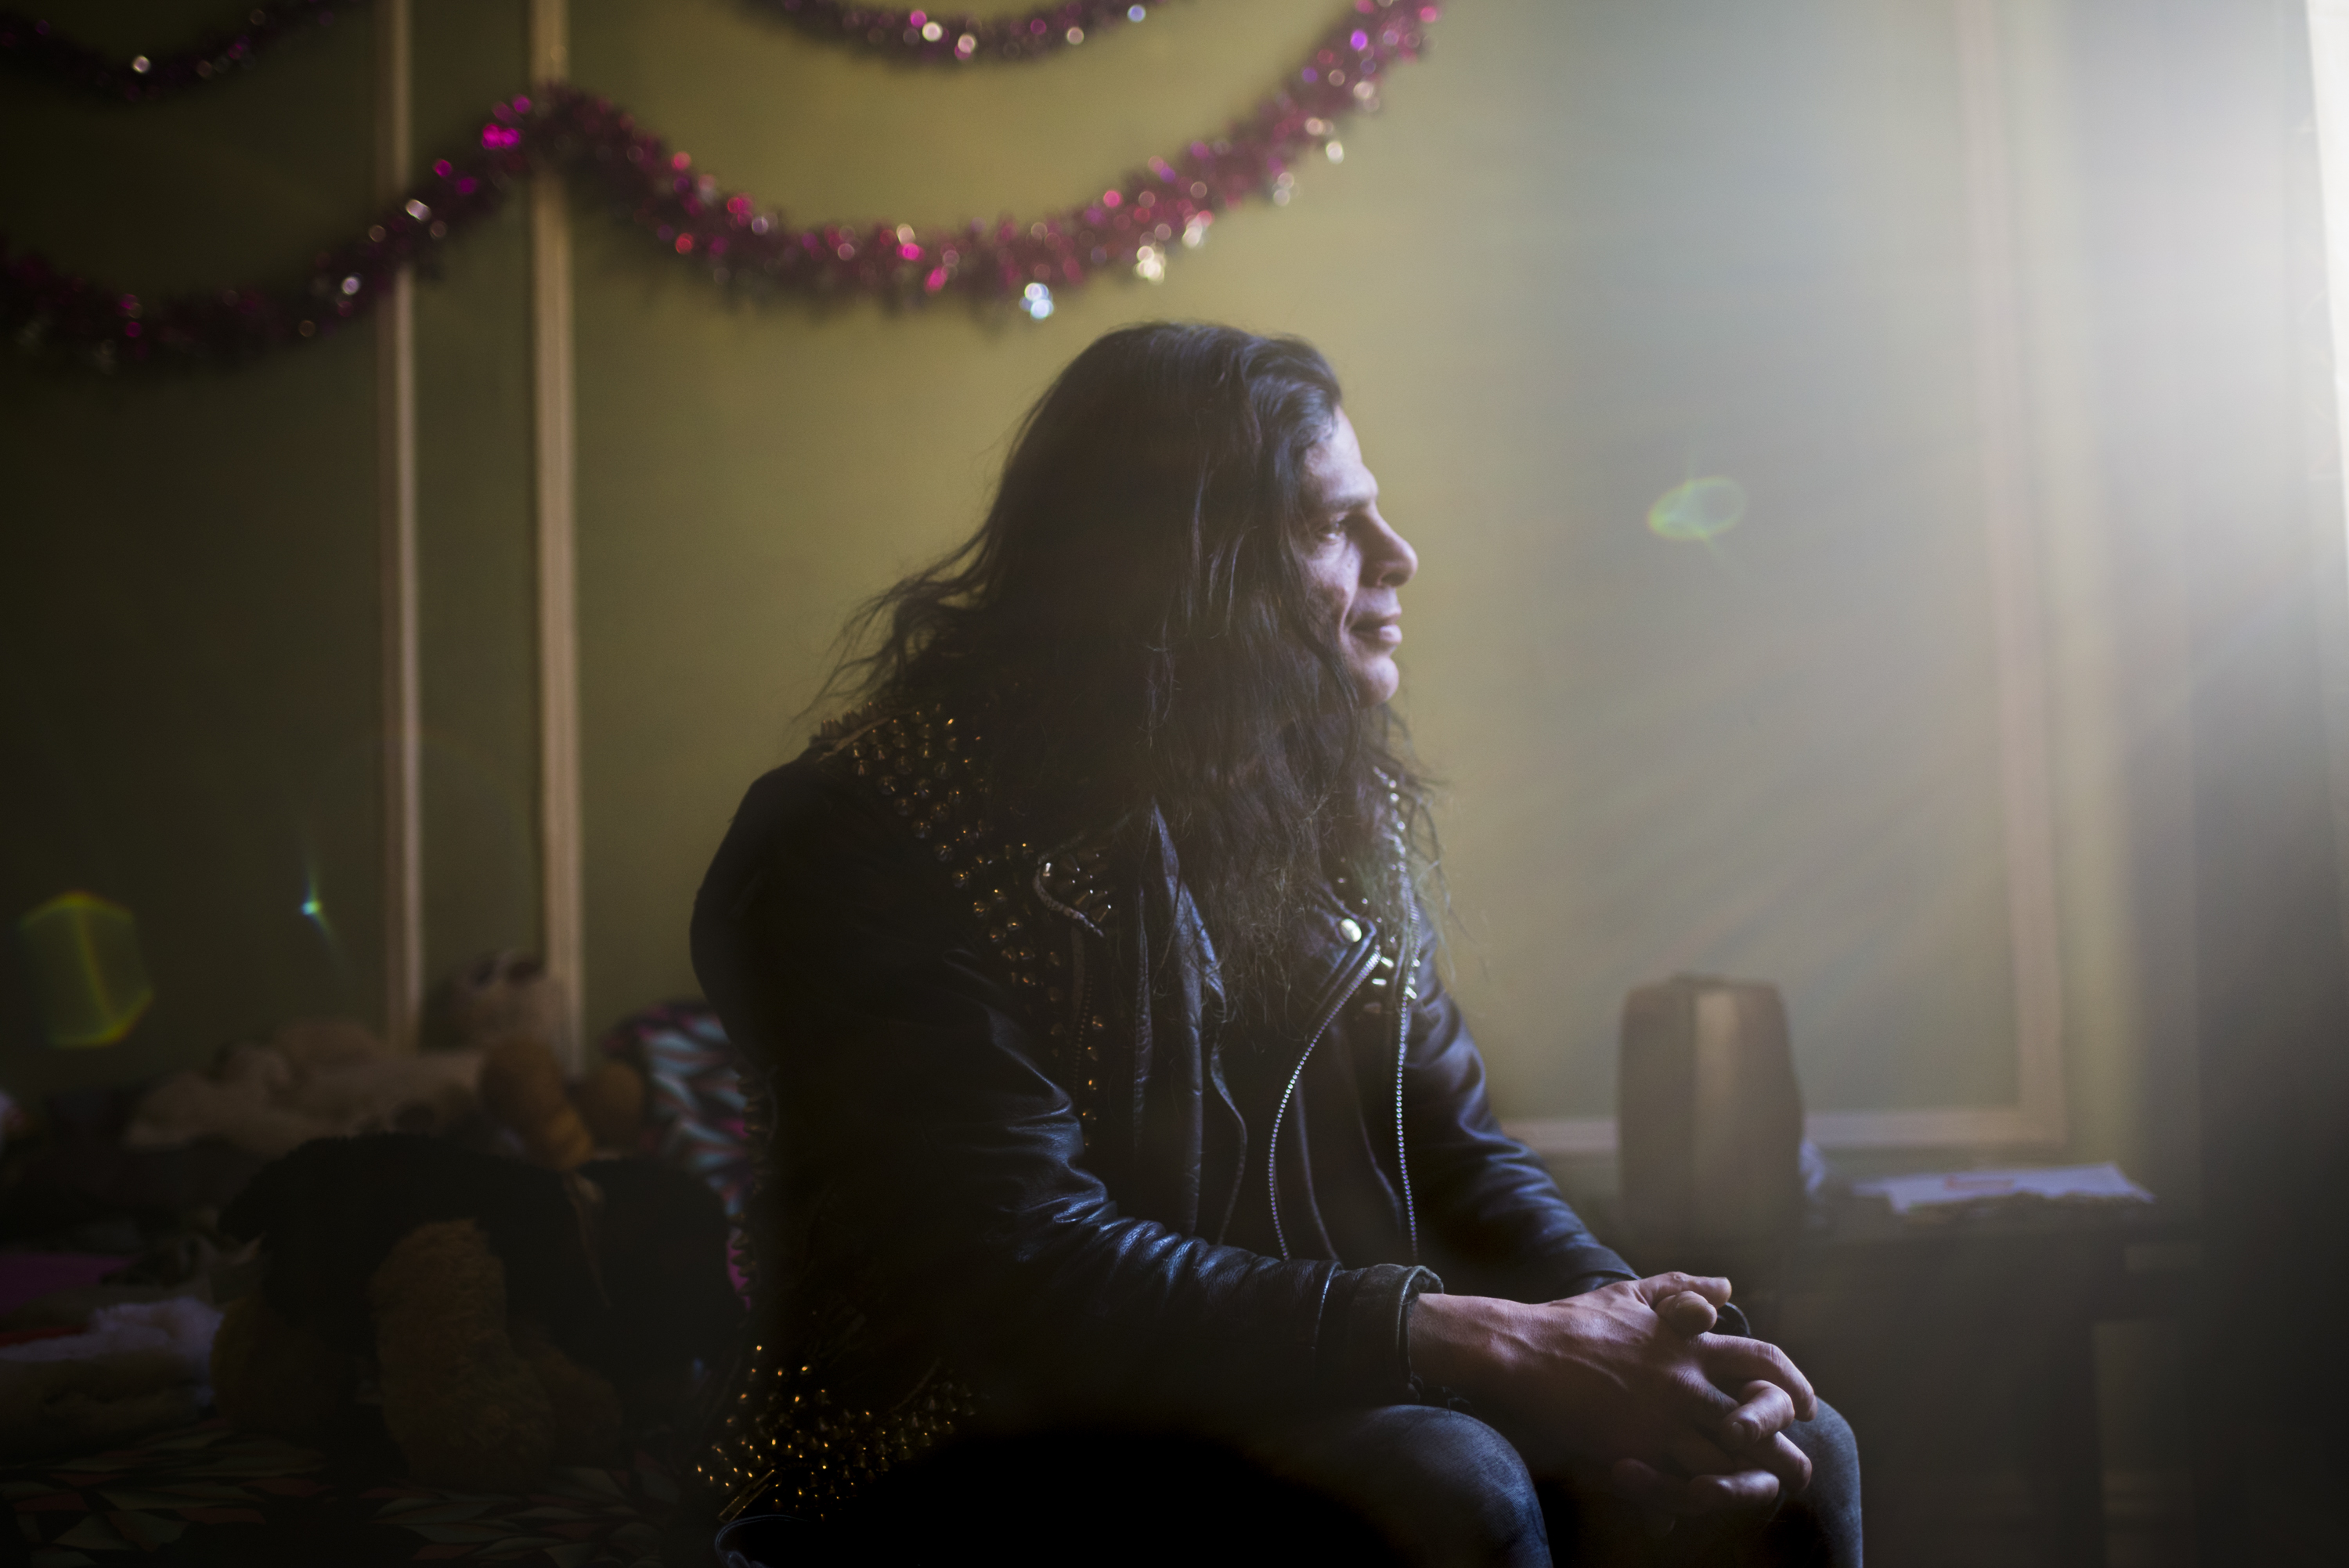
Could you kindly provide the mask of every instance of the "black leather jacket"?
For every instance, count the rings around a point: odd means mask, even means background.
[[[848,721],[751,788],[701,889],[692,930],[695,965],[773,1117],[751,1222],[759,1324],[729,1382],[702,1476],[730,1511],[761,1504],[809,1512],[957,1426],[1102,1416],[1229,1426],[1257,1414],[1414,1398],[1402,1336],[1408,1300],[1429,1287],[1550,1300],[1633,1275],[1585,1230],[1537,1160],[1495,1124],[1478,1054],[1434,972],[1426,932],[1382,930],[1337,885],[1312,916],[1311,966],[1255,1047],[1280,1052],[1271,1126],[1244,1125],[1214,1042],[1215,967],[1163,825],[1154,816],[1059,843],[1040,843],[974,772],[956,720],[936,708]],[[1263,1182],[1279,1256],[1221,1243],[1251,1173]]]

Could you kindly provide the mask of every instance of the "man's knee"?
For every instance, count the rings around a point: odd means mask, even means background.
[[[1540,1568],[1550,1562],[1542,1512],[1533,1480],[1517,1450],[1496,1430],[1465,1413],[1433,1407],[1391,1406],[1319,1421],[1288,1436],[1266,1460],[1277,1470],[1343,1502],[1379,1527],[1404,1562],[1415,1564],[1505,1564],[1511,1568]]]
[[[1816,1419],[1789,1427],[1787,1436],[1809,1459],[1814,1469],[1810,1485],[1785,1513],[1796,1514],[1815,1535],[1816,1561],[1844,1568],[1857,1568],[1861,1562],[1861,1510],[1860,1470],[1856,1438],[1843,1417],[1822,1400]]]
[[[1424,1407],[1391,1407],[1378,1413],[1392,1434],[1389,1478],[1402,1494],[1424,1502],[1430,1511],[1461,1520],[1475,1519],[1482,1537],[1495,1543],[1514,1543],[1529,1534],[1541,1539],[1541,1514],[1533,1480],[1516,1449],[1495,1429],[1470,1415],[1448,1409]]]
[[[1787,1435],[1810,1460],[1814,1470],[1810,1492],[1848,1493],[1856,1508],[1859,1483],[1859,1464],[1856,1437],[1843,1416],[1822,1400],[1816,1419],[1797,1422],[1788,1429]]]

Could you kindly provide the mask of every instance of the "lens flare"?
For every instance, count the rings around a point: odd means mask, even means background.
[[[128,910],[91,892],[69,892],[50,900],[23,916],[17,924],[42,1006],[47,1038],[53,1046],[77,1047],[111,1045],[126,1037],[150,1006],[154,995],[143,961],[134,915]]]
[[[336,934],[318,891],[316,870],[311,868],[306,874],[304,898],[298,906],[299,913],[307,920],[331,943],[336,941]]]
[[[345,967],[346,958],[334,914],[324,898],[316,857],[305,841],[301,899],[295,907],[298,913],[315,931],[338,971]]]
[[[1659,537],[1668,541],[1708,542],[1734,527],[1744,517],[1747,500],[1740,485],[1726,477],[1713,476],[1690,479],[1661,495],[1648,511],[1647,526]]]

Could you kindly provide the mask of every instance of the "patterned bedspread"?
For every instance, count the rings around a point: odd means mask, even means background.
[[[0,1533],[0,1563],[36,1568],[140,1568],[150,1563],[360,1568],[378,1564],[460,1561],[533,1568],[660,1568],[657,1526],[677,1496],[667,1471],[653,1457],[640,1452],[627,1469],[558,1468],[541,1491],[526,1496],[471,1494],[384,1479],[383,1468],[233,1429],[215,1419],[110,1452],[0,1470],[0,1501],[12,1513],[15,1529]]]

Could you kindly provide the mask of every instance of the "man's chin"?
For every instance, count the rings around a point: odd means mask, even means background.
[[[1376,707],[1392,700],[1400,689],[1400,671],[1392,657],[1381,656],[1355,662],[1353,669],[1364,706]]]

